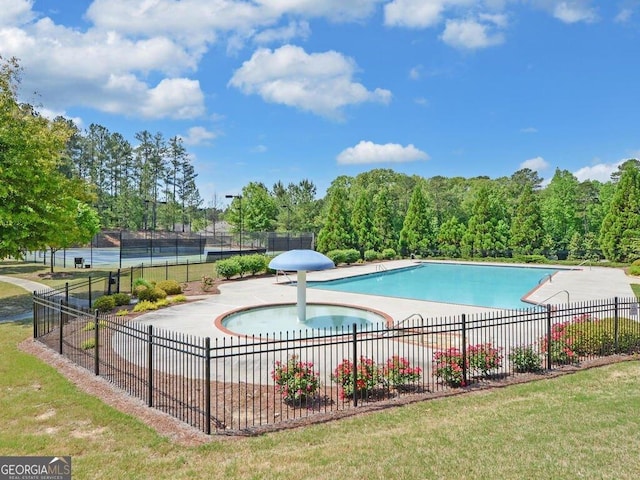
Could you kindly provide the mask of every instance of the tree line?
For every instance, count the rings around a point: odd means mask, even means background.
[[[315,232],[320,252],[351,248],[361,252],[393,249],[402,255],[461,257],[513,257],[538,254],[549,258],[600,259],[622,262],[640,259],[640,161],[631,159],[621,164],[608,182],[580,181],[569,171],[558,169],[546,186],[536,171],[520,169],[508,177],[431,177],[401,174],[389,169],[376,169],[353,176],[340,176],[333,180],[324,197],[317,199],[317,188],[310,178],[286,185],[279,181],[270,189],[260,182],[249,182],[222,213],[215,201],[206,209],[195,182],[197,174],[179,136],[166,140],[161,133],[137,132],[135,147],[122,136],[94,123],[82,132],[70,120],[60,117],[51,121],[39,115],[31,105],[18,102],[16,94],[21,72],[17,59],[0,60],[0,254],[5,257],[48,248],[52,251],[88,242],[101,227],[137,230],[201,230],[221,216],[238,232]]]
[[[310,180],[285,186],[278,182],[270,191],[264,184],[252,182],[243,189],[241,198],[235,198],[224,217],[239,231],[241,218],[243,231],[311,231],[317,233],[317,249],[323,253],[343,249],[356,249],[361,252],[394,249],[399,255],[441,256],[457,258],[541,256],[559,259],[607,259],[618,262],[632,261],[640,257],[640,161],[631,159],[621,164],[608,182],[589,180],[581,182],[569,171],[557,169],[548,184],[544,185],[537,172],[526,168],[502,178],[477,177],[473,178],[435,176],[431,178],[402,174],[389,169],[376,169],[351,177],[342,175],[333,181],[324,198],[314,200],[315,187]]]

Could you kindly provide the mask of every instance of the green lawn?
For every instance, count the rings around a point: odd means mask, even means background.
[[[180,446],[162,437],[135,418],[126,415],[81,392],[50,366],[18,350],[16,345],[31,334],[29,323],[0,324],[0,424],[0,455],[72,455],[74,478],[160,478],[183,479],[206,478],[359,478],[462,478],[605,478],[616,479],[637,478],[640,471],[640,361],[627,362],[542,381],[420,403],[320,425],[241,439],[213,438],[210,444],[197,447]]]
[[[640,360],[583,371],[562,377],[415,404],[333,422],[251,438],[231,439],[214,437],[208,445],[188,448],[171,442],[135,418],[122,413],[77,389],[53,368],[17,349],[17,344],[32,334],[30,322],[0,323],[0,455],[72,455],[74,479],[150,478],[159,479],[235,478],[356,479],[383,478],[423,479],[428,478],[489,479],[569,478],[638,479],[640,468]],[[0,286],[0,305],[16,297],[30,298],[6,283]]]

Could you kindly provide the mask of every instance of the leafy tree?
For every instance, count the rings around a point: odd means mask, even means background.
[[[86,241],[85,236],[92,231],[92,211],[88,205],[92,198],[87,184],[81,180],[72,180],[67,177],[68,169],[66,145],[73,133],[67,122],[60,119],[52,121],[38,115],[31,106],[17,102],[16,90],[19,83],[20,68],[17,59],[4,60],[0,58],[0,147],[0,257],[12,256],[19,258],[27,251],[39,250],[59,244],[59,236],[66,232],[68,241]]]
[[[363,256],[366,250],[376,250],[379,246],[379,240],[374,226],[373,217],[372,206],[367,193],[363,191],[358,198],[354,206],[352,217],[352,223],[355,236],[355,242],[360,251],[360,255]]]
[[[473,256],[479,255],[483,257],[504,255],[508,246],[509,236],[509,227],[504,200],[496,190],[492,192],[489,182],[484,182],[477,192],[476,198],[462,243],[463,256]]]
[[[348,249],[353,247],[354,243],[353,239],[354,233],[351,224],[347,200],[347,190],[337,185],[332,185],[327,202],[327,212],[325,218],[325,222],[318,235],[317,248],[319,252],[326,253],[333,250]]]
[[[520,194],[517,198],[514,214],[511,220],[510,236],[509,245],[514,255],[539,254],[542,252],[545,233],[538,199],[532,183],[526,183],[521,186],[522,189]]]
[[[467,227],[459,221],[457,217],[451,217],[440,226],[436,239],[437,243],[437,248],[440,254],[445,256],[457,258],[461,256],[462,250],[462,242]]]
[[[561,259],[566,256],[569,243],[573,235],[578,229],[577,205],[578,193],[578,180],[569,171],[557,169],[551,181],[542,193],[541,209],[546,233],[548,233],[553,243],[553,249]]]
[[[378,244],[381,249],[390,248],[396,248],[398,237],[395,225],[395,218],[394,209],[388,188],[382,188],[374,198],[374,206],[373,227],[375,230]]]
[[[607,214],[603,221],[600,236],[600,244],[605,257],[612,261],[633,261],[640,258],[640,168],[634,159],[622,165],[618,183]]]
[[[421,185],[417,185],[413,190],[406,217],[405,217],[398,244],[400,253],[405,256],[414,253],[425,255],[430,254],[434,246],[435,236],[435,225],[436,221],[435,216],[426,201]]]
[[[248,232],[265,232],[272,231],[275,224],[275,220],[278,212],[278,207],[275,200],[269,193],[264,184],[257,182],[250,182],[247,186],[243,187],[241,198],[234,198],[224,218],[234,226],[234,231],[240,232],[240,230]]]

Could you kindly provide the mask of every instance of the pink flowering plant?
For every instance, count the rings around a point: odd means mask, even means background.
[[[302,362],[297,355],[292,355],[285,364],[277,360],[274,364],[274,369],[271,374],[273,380],[275,381],[277,390],[282,396],[284,401],[294,403],[303,403],[316,395],[320,387],[319,372],[315,371],[313,363],[309,362]]]
[[[384,383],[390,387],[399,388],[407,388],[419,381],[421,377],[422,369],[418,367],[411,366],[409,361],[406,358],[395,355],[388,359],[382,368],[382,376]]]
[[[354,367],[353,362],[345,359],[336,367],[331,377],[334,382],[338,384],[340,391],[340,399],[346,399],[352,398],[355,392],[359,397],[363,398],[369,395],[375,387],[379,384],[381,376],[379,367],[369,358],[361,356],[356,368],[356,379],[354,385]]]
[[[467,347],[468,363],[472,375],[477,376],[488,376],[493,371],[501,367],[503,357],[500,352],[500,349],[493,347],[491,343],[485,343],[483,344],[471,345]]]
[[[464,362],[462,353],[458,348],[452,347],[447,349],[435,352],[433,356],[434,366],[433,368],[435,376],[448,386],[455,387],[460,387],[465,385],[465,382],[463,374],[463,368]]]
[[[552,363],[562,365],[574,363],[578,362],[578,357],[573,346],[574,340],[570,333],[568,328],[572,323],[568,321],[553,325],[551,329],[550,340],[546,335],[540,339],[540,350],[545,354],[550,353]]]

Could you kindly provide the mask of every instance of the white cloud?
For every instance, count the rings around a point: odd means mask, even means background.
[[[414,102],[418,105],[425,107],[428,107],[429,105],[429,100],[423,97],[418,97],[414,99]]]
[[[421,73],[423,69],[422,65],[418,65],[410,69],[409,74],[409,78],[412,80],[417,80],[421,78]]]
[[[308,54],[301,47],[286,45],[275,50],[260,48],[234,74],[228,84],[247,94],[259,94],[265,101],[294,107],[323,116],[338,119],[342,117],[342,109],[347,106],[367,102],[389,103],[392,92],[378,88],[372,91],[352,79],[357,68],[353,60],[335,51]]]
[[[399,144],[390,143],[386,144],[375,144],[370,141],[361,141],[354,147],[347,148],[337,156],[337,163],[345,165],[354,164],[402,163],[425,160],[430,158],[428,154],[418,149],[413,145],[403,146]]]
[[[444,32],[440,37],[444,43],[456,48],[474,50],[472,49],[485,48],[497,45],[504,43],[504,35],[500,32],[494,32],[491,25],[470,19],[464,20],[447,20]]]
[[[587,180],[595,180],[605,182],[611,180],[611,174],[617,171],[619,165],[620,165],[625,161],[618,161],[620,162],[609,164],[605,163],[601,163],[581,168],[577,171],[574,174],[580,182]]]
[[[216,133],[208,130],[204,127],[200,126],[196,126],[188,129],[187,135],[181,135],[180,137],[182,138],[185,145],[195,146],[196,145],[209,145],[211,140],[215,139],[219,135]]]
[[[583,22],[590,23],[596,21],[598,17],[596,9],[591,6],[592,0],[565,0],[561,1],[555,0],[532,0],[533,5],[545,10],[557,19],[565,23],[572,23]]]
[[[251,153],[264,153],[269,149],[264,145],[260,144],[251,148]]]
[[[257,34],[253,37],[254,41],[259,44],[265,44],[279,42],[286,42],[296,38],[306,39],[310,36],[311,32],[308,22],[304,21],[297,22],[293,21],[286,26],[273,29],[267,29]]]
[[[624,8],[619,11],[619,13],[615,16],[614,21],[618,23],[626,23],[630,20],[633,15],[633,10],[629,8]]]
[[[10,26],[27,22],[33,19],[35,15],[32,11],[33,0],[2,0],[0,3],[0,26]]]
[[[538,129],[534,127],[525,127],[520,130],[521,133],[529,133],[527,134],[533,133],[537,133],[538,131]]]
[[[542,157],[540,156],[526,160],[520,164],[520,169],[524,169],[527,168],[531,170],[539,172],[548,169],[549,163]]]
[[[395,0],[385,5],[384,10],[385,19],[384,20],[385,25],[392,26],[419,28],[424,28],[433,26],[440,23],[447,1],[445,0]]]

